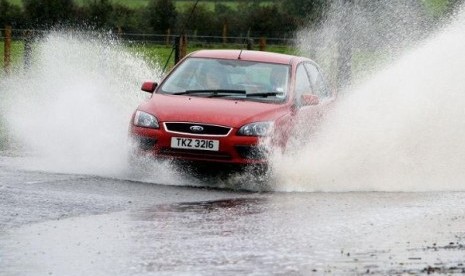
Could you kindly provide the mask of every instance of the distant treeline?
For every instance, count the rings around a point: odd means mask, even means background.
[[[176,6],[174,0],[147,0],[146,6],[137,7],[126,5],[120,0],[116,1],[108,0],[22,0],[22,5],[12,4],[11,0],[0,0],[0,30],[6,25],[10,25],[15,29],[45,29],[55,27],[72,27],[87,28],[95,30],[115,30],[126,33],[147,33],[166,34],[169,29],[172,35],[183,31],[189,34],[195,34],[205,36],[244,36],[289,37],[300,27],[316,24],[323,18],[331,0],[277,0],[273,1],[245,0],[228,1],[202,0],[196,5],[196,1],[187,1],[181,6]],[[432,3],[444,2],[446,6],[453,6],[460,0],[431,0]],[[344,2],[363,1],[353,0],[336,0]],[[367,2],[384,1],[386,0],[367,0]],[[417,0],[421,2],[427,2],[430,0]]]
[[[150,33],[165,34],[169,28],[172,34],[185,30],[188,33],[195,33],[199,35],[232,36],[242,36],[248,34],[252,36],[285,37],[292,34],[298,26],[317,20],[324,12],[326,0],[298,0],[256,1],[236,0],[234,5],[224,1],[200,1],[193,10],[196,1],[187,1],[181,6],[176,6],[173,0],[148,0],[146,6],[140,7],[129,7],[120,1],[102,0],[75,1],[71,0],[23,0],[21,5],[16,5],[8,0],[0,0],[0,30],[6,25],[10,25],[15,29],[39,28],[44,29],[59,26],[83,27],[95,29],[112,30],[119,30],[125,33]]]

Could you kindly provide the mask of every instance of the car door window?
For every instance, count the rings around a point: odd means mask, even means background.
[[[299,65],[296,72],[296,95],[299,97],[304,94],[310,94],[312,93],[312,89],[310,81],[307,73],[306,70],[303,65]]]
[[[310,63],[305,63],[305,66],[307,70],[310,77],[312,88],[313,93],[321,98],[324,98],[329,96],[329,91],[326,85],[326,83],[322,75],[316,66]]]

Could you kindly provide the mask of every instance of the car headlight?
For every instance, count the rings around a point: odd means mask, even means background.
[[[133,123],[137,126],[142,127],[150,128],[154,128],[158,129],[159,128],[159,124],[157,118],[154,116],[145,112],[137,110],[135,115]]]
[[[265,136],[269,135],[272,131],[273,127],[273,122],[254,122],[256,123],[251,123],[243,126],[239,129],[238,134],[238,135],[251,136]]]

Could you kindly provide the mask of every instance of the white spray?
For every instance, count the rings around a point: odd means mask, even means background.
[[[459,13],[454,23],[403,56],[364,82],[356,84],[342,95],[315,138],[304,148],[298,150],[299,154],[291,156],[278,156],[273,159],[276,190],[283,191],[402,191],[463,190],[462,184],[465,180],[465,147],[462,143],[465,139],[465,79],[461,76],[465,64],[465,57],[462,53],[465,48],[465,13]],[[31,167],[48,171],[102,175],[127,178],[126,138],[130,115],[145,95],[138,91],[143,80],[160,78],[159,69],[110,39],[100,39],[74,34],[57,32],[50,34],[36,46],[33,67],[27,72],[17,73],[0,81],[1,94],[0,109],[10,136],[39,159],[28,158]],[[147,176],[147,181],[181,184],[175,173],[166,167],[152,170],[157,177]],[[311,43],[301,43],[303,53],[308,49],[302,45],[315,45]],[[308,30],[301,33],[301,37],[306,38]],[[248,184],[240,183],[243,188]]]
[[[0,109],[10,136],[16,145],[20,145],[22,154],[29,157],[22,160],[28,168],[58,172],[101,175],[119,177],[128,173],[127,158],[127,136],[130,117],[135,109],[148,95],[139,90],[144,80],[159,80],[162,71],[154,64],[149,64],[141,57],[125,48],[115,39],[81,33],[65,32],[52,32],[35,45],[33,66],[28,71],[15,73],[0,82],[3,98]],[[168,174],[165,168],[160,168],[157,179],[160,180],[160,174]]]
[[[462,74],[465,67],[465,13],[461,11],[453,23],[399,58],[397,62],[391,64],[361,84],[354,85],[340,97],[315,139],[296,156],[288,156],[280,157],[276,159],[277,189],[285,191],[420,191],[443,190],[465,190],[465,106],[465,79]]]

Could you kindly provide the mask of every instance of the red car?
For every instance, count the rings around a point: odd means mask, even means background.
[[[200,50],[187,56],[158,84],[154,82],[145,82],[141,89],[152,94],[151,98],[139,106],[132,116],[130,131],[130,135],[135,143],[137,153],[156,157],[188,161],[246,165],[255,164],[266,164],[268,155],[272,149],[285,149],[291,138],[312,128],[320,118],[324,108],[335,97],[328,88],[317,64],[308,58],[268,52],[241,50]]]

